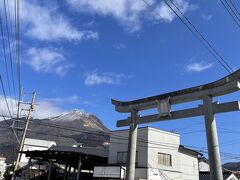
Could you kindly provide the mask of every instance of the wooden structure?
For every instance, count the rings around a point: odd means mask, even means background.
[[[71,175],[71,179],[77,179],[75,180],[86,179],[93,179],[93,171],[95,165],[106,164],[108,160],[108,152],[106,149],[94,148],[80,147],[52,146],[49,150],[41,151],[26,151],[22,152],[29,158],[29,163],[28,167],[30,172],[30,167],[33,161],[37,161],[41,163],[48,164],[47,169],[47,174],[42,178],[47,180],[60,179],[69,180]],[[65,167],[63,168],[58,168],[63,170],[63,173],[58,173],[53,176],[53,164],[56,168],[56,165],[59,165],[59,167]],[[39,177],[35,179],[40,179]]]

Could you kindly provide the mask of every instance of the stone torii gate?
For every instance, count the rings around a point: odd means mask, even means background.
[[[222,103],[213,102],[213,98],[238,91],[240,88],[240,84],[238,81],[238,77],[240,77],[240,70],[238,70],[233,73],[217,81],[207,84],[159,95],[136,100],[123,102],[112,99],[112,102],[115,106],[115,110],[122,113],[131,113],[130,117],[126,119],[117,121],[117,127],[130,126],[129,133],[128,148],[127,163],[126,180],[134,180],[135,172],[136,144],[137,146],[137,128],[138,124],[143,124],[155,122],[200,116],[204,116],[205,120],[206,135],[208,148],[208,152],[210,167],[211,180],[223,180],[221,162],[218,139],[216,123],[214,114],[218,113],[222,113],[240,110],[239,101],[237,101]],[[174,111],[171,111],[171,106],[177,104],[196,101],[197,100],[202,100],[203,104],[193,108]],[[149,115],[141,117],[137,114],[140,111],[149,109],[153,109],[157,108],[159,112],[158,114]]]

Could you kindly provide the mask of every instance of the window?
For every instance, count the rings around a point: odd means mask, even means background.
[[[170,154],[158,153],[158,164],[159,164],[167,166],[172,166],[172,156]]]
[[[118,152],[117,155],[117,163],[124,163],[124,165],[127,161],[127,152]]]
[[[122,164],[126,164],[127,162],[127,152],[118,152],[117,155],[117,163]],[[138,151],[136,151],[136,164],[138,161]]]

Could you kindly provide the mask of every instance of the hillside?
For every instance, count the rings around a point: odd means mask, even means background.
[[[108,148],[104,144],[104,142],[109,142],[109,131],[100,120],[95,116],[91,114],[84,113],[78,110],[74,110],[66,114],[63,114],[58,116],[45,119],[32,119],[30,124],[28,133],[26,137],[47,140],[55,141],[59,145],[65,146],[63,145],[69,146],[76,145],[80,143],[87,147],[101,147]],[[6,122],[2,121],[0,123],[0,156],[6,156],[8,162],[14,162],[17,148],[17,143],[13,137],[13,133],[8,129]],[[24,124],[19,122],[19,126],[22,127]],[[10,119],[8,123],[11,123]]]
[[[222,166],[228,170],[235,171],[240,171],[240,162],[228,162],[230,163],[226,163]]]

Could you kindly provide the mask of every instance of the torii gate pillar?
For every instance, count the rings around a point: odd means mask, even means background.
[[[212,102],[212,98],[209,96],[207,96],[203,98],[203,104],[205,121],[206,135],[207,139],[208,151],[208,155],[210,163],[210,170],[211,180],[223,180],[223,178],[221,162],[219,147],[217,131],[216,123],[213,111]]]
[[[136,153],[137,141],[137,125],[138,111],[134,110],[132,110],[131,113],[131,119],[129,131],[128,149],[127,159],[126,180],[134,180],[135,172]]]

